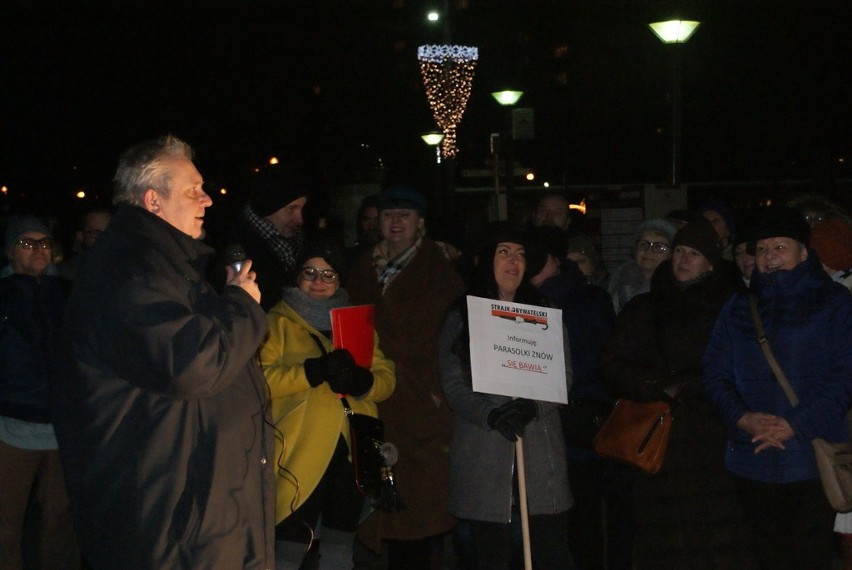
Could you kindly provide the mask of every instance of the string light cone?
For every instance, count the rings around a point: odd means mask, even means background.
[[[475,69],[478,58],[478,49],[474,47],[454,45],[423,45],[418,48],[418,57],[427,99],[436,122],[444,134],[441,144],[441,155],[445,158],[454,158],[457,152],[456,141],[456,128],[461,119],[470,96]]]

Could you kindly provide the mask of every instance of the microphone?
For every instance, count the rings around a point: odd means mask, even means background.
[[[242,245],[238,244],[233,244],[226,247],[224,251],[224,256],[226,264],[233,268],[236,273],[239,273],[243,265],[243,263],[247,258],[246,253]]]

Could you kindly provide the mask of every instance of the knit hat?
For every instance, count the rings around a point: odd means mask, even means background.
[[[722,217],[731,233],[734,233],[735,229],[735,217],[731,209],[724,203],[718,200],[709,200],[701,206],[700,211],[702,214],[707,211],[715,211]]]
[[[23,234],[27,232],[36,232],[44,234],[49,237],[52,237],[50,229],[37,217],[30,215],[22,215],[10,219],[7,224],[5,242],[5,250],[8,251],[14,246],[16,240]]]
[[[427,202],[423,195],[412,187],[408,186],[392,186],[385,189],[379,194],[378,203],[378,207],[379,211],[400,208],[417,210],[421,216],[425,215],[427,208]]]
[[[303,248],[302,252],[297,261],[296,270],[300,270],[307,260],[314,258],[321,258],[333,268],[339,274],[339,281],[343,281],[343,269],[345,265],[342,255],[335,247],[323,242],[307,242]]]
[[[786,206],[777,206],[766,211],[766,215],[755,226],[752,238],[747,248],[748,252],[753,255],[756,247],[756,242],[764,239],[778,237],[789,238],[808,246],[811,234],[811,229],[801,213],[797,210]]]
[[[840,219],[830,219],[819,224],[813,229],[810,242],[810,246],[817,254],[822,263],[833,270],[844,270],[852,268],[852,225]]]
[[[251,180],[250,187],[249,204],[259,216],[264,217],[273,214],[299,198],[309,196],[309,190],[303,179],[292,166],[280,163],[266,167],[258,172]]]
[[[691,222],[680,229],[675,235],[673,239],[673,248],[680,246],[684,246],[689,247],[698,251],[717,269],[722,255],[722,245],[717,233],[711,223],[703,219],[697,221]]]

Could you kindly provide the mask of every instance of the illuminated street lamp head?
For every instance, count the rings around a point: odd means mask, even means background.
[[[523,96],[523,91],[503,90],[504,91],[492,92],[491,95],[501,106],[511,106],[517,103],[519,99]]]
[[[690,38],[700,25],[700,22],[687,20],[671,20],[661,22],[651,23],[649,26],[656,36],[662,41],[667,44],[676,43],[686,43]]]
[[[422,140],[429,146],[435,146],[441,143],[444,137],[443,133],[436,131],[432,131],[421,136]]]
[[[440,14],[436,11],[432,10],[434,11],[429,11],[427,14],[427,20],[431,22],[437,22],[440,18]]]

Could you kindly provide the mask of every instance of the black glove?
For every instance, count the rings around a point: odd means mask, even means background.
[[[303,364],[305,372],[306,378],[311,387],[315,387],[319,385],[324,381],[326,376],[324,362],[324,356],[322,357],[310,358],[305,360]]]
[[[492,410],[489,413],[487,420],[489,427],[499,431],[508,440],[514,442],[518,437],[523,435],[525,426],[537,416],[537,405],[533,401],[521,398],[509,401],[501,406]]]
[[[523,398],[517,398],[507,403],[507,406],[514,411],[522,425],[525,426],[538,416],[538,408],[535,401]]]
[[[372,373],[368,370],[358,366],[353,363],[352,367],[341,371],[337,374],[329,376],[328,382],[333,392],[341,394],[346,394],[358,397],[362,396],[368,392],[372,387],[374,380]]]
[[[345,370],[355,365],[354,361],[350,353],[344,349],[337,349],[316,358],[306,359],[303,364],[308,382],[313,388],[319,385],[324,381],[329,381],[331,377],[336,376],[341,370]]]

